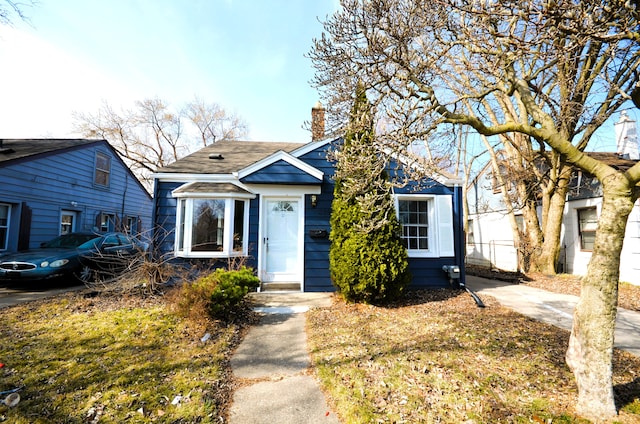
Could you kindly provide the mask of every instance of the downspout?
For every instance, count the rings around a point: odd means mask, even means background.
[[[125,216],[125,210],[126,196],[128,188],[128,173],[125,172],[125,184],[122,199],[120,225],[120,230],[124,230],[124,225],[123,221]]]
[[[460,214],[462,198],[462,187],[455,183],[454,188],[454,215],[457,219],[457,225],[454,226],[454,232],[456,227],[458,228],[457,245],[455,249],[458,263],[458,270],[457,281],[454,281],[456,276],[455,270],[448,266],[443,267],[443,270],[448,274],[450,286],[464,288],[467,293],[473,298],[477,306],[481,308],[485,308],[485,305],[476,293],[467,287],[465,283],[465,276],[466,272],[464,264],[463,248],[465,241],[465,235],[462,230],[464,227],[463,216]]]

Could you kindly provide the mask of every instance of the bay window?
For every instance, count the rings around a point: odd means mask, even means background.
[[[187,257],[226,257],[247,254],[248,207],[246,199],[220,198],[178,198],[176,234],[176,255]]]

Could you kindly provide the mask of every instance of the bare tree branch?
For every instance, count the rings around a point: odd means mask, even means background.
[[[205,144],[221,140],[234,140],[247,135],[247,126],[242,119],[234,115],[229,115],[220,105],[213,103],[209,104],[198,99],[188,104],[180,111],[176,111],[159,98],[151,98],[136,102],[133,109],[116,111],[106,101],[97,113],[75,113],[75,130],[87,137],[103,138],[109,142],[146,186],[150,187],[150,174],[160,167],[170,164]]]

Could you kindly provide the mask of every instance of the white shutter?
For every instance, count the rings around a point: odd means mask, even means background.
[[[442,257],[455,257],[453,224],[452,201],[452,196],[448,195],[437,195],[435,199],[437,221],[436,226],[438,232],[439,256]]]

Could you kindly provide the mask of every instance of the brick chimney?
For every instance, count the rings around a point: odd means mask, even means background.
[[[319,100],[313,107],[311,113],[311,122],[312,142],[320,140],[324,138],[325,134],[325,110],[323,106]]]

